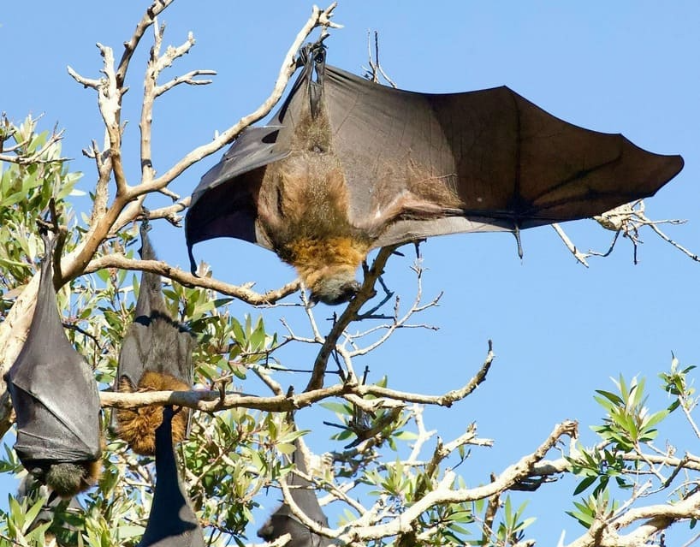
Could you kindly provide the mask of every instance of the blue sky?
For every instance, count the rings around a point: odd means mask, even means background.
[[[393,387],[437,393],[459,386],[478,369],[485,355],[487,340],[493,338],[497,359],[486,383],[471,397],[450,410],[431,410],[426,414],[427,428],[439,427],[443,440],[459,435],[470,421],[478,421],[480,435],[497,440],[494,449],[476,451],[473,461],[461,468],[473,485],[534,449],[558,422],[569,417],[580,421],[583,444],[596,440],[588,428],[602,415],[592,398],[595,389],[612,389],[610,377],[642,375],[655,387],[657,373],[668,368],[672,351],[687,365],[700,358],[697,333],[700,296],[696,286],[699,266],[649,232],[643,232],[638,265],[634,265],[630,242],[622,240],[611,257],[592,261],[590,270],[578,265],[549,226],[523,232],[524,259],[519,260],[513,238],[507,234],[458,235],[433,239],[423,245],[426,298],[446,291],[440,305],[417,320],[440,326],[438,333],[399,332],[393,341],[355,366],[370,365],[373,380],[387,374]],[[341,0],[334,19],[346,26],[328,39],[328,63],[359,73],[366,64],[367,29],[380,31],[382,66],[400,87],[417,91],[452,92],[506,85],[561,119],[598,131],[621,132],[640,147],[659,153],[684,155],[685,170],[646,204],[648,217],[689,219],[686,225],[665,228],[671,237],[700,253],[697,179],[700,159],[700,33],[700,4],[692,0],[665,3],[635,0],[581,2],[457,1],[440,2]],[[285,52],[311,11],[308,2],[197,2],[178,0],[160,19],[167,22],[166,43],[180,44],[191,29],[198,41],[193,51],[165,74],[170,77],[198,67],[218,70],[213,86],[175,89],[157,103],[154,115],[154,165],[161,174],[181,156],[257,107],[269,94]],[[82,0],[65,3],[8,3],[0,14],[0,49],[3,53],[0,109],[19,122],[26,114],[44,114],[44,128],[65,127],[64,154],[74,158],[73,167],[86,173],[79,188],[90,190],[95,180],[93,168],[79,151],[103,136],[94,93],[77,85],[65,72],[68,64],[87,77],[97,77],[101,66],[96,41],[121,50],[147,3],[96,3]],[[255,280],[260,290],[279,287],[295,275],[270,252],[236,240],[219,240],[197,246],[196,257],[212,262],[216,276],[233,284]],[[565,514],[575,482],[567,480],[540,491],[529,505],[529,514],[539,517],[531,532],[541,546],[555,543],[564,528],[570,541],[583,530]],[[125,119],[129,119],[125,147],[127,175],[133,185],[139,172],[137,154],[138,112],[145,47],[132,63]],[[162,258],[187,269],[183,232],[166,225],[156,227],[153,240]],[[606,250],[612,235],[588,220],[562,226],[580,248]],[[389,263],[386,281],[408,301],[412,298],[411,249]],[[237,304],[235,313],[263,313],[269,328],[281,328],[276,319],[283,314],[303,330],[303,315],[299,310],[259,311]],[[186,171],[171,188],[186,196],[219,154]],[[322,451],[331,432],[317,426],[321,417],[300,413],[300,423],[316,427],[308,444]],[[678,419],[660,438],[690,450],[691,433]],[[309,353],[287,353],[289,366],[308,365]],[[660,393],[649,401],[659,407],[668,403]],[[156,197],[146,203],[151,209],[167,202]],[[331,311],[319,306],[317,316],[324,319]],[[305,377],[282,380],[303,384]],[[8,482],[0,476],[0,492]]]

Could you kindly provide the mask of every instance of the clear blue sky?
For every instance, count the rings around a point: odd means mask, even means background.
[[[538,445],[558,422],[567,418],[579,419],[584,445],[596,439],[587,427],[602,415],[592,399],[594,389],[612,387],[609,377],[643,375],[655,386],[657,373],[668,368],[672,350],[686,365],[698,361],[699,265],[645,231],[636,267],[629,242],[621,241],[613,256],[592,262],[589,270],[577,264],[550,227],[523,232],[524,260],[519,260],[513,238],[507,234],[461,235],[437,238],[423,245],[426,296],[446,291],[442,304],[417,320],[441,326],[437,333],[399,332],[391,343],[355,366],[370,365],[373,380],[388,373],[392,387],[438,393],[458,386],[477,370],[485,355],[487,339],[494,341],[497,360],[487,381],[473,397],[451,409],[427,412],[427,428],[439,427],[444,440],[458,435],[471,421],[478,421],[480,435],[497,440],[494,449],[476,451],[473,461],[461,468],[470,484],[480,483]],[[404,89],[437,92],[473,90],[505,84],[561,119],[599,131],[621,132],[639,146],[658,153],[682,153],[687,164],[683,172],[646,204],[649,217],[689,219],[686,225],[666,228],[671,236],[700,253],[698,190],[700,131],[700,3],[693,0],[592,2],[447,1],[443,2],[341,0],[334,19],[346,26],[327,41],[329,63],[358,73],[366,63],[366,30],[380,31],[382,64],[391,77]],[[268,95],[288,46],[310,13],[310,2],[177,1],[161,18],[167,22],[166,42],[179,44],[191,29],[198,41],[191,53],[165,74],[173,76],[195,68],[215,69],[219,73],[213,86],[175,89],[157,103],[154,118],[154,164],[161,173],[186,152],[254,109]],[[0,108],[15,120],[44,112],[44,127],[66,127],[64,151],[86,175],[79,187],[89,190],[95,181],[93,165],[81,156],[81,149],[103,136],[94,93],[75,84],[65,71],[68,64],[87,77],[97,77],[101,60],[94,44],[99,41],[121,51],[147,3],[98,3],[82,0],[69,3],[8,2],[0,14],[0,49],[3,53]],[[260,290],[275,288],[292,279],[294,273],[270,252],[236,240],[219,240],[197,246],[197,257],[212,262],[216,276],[233,284],[256,280]],[[530,532],[543,545],[553,545],[565,528],[569,542],[583,530],[565,514],[574,482],[567,479],[536,494],[528,512],[539,519]],[[126,165],[131,184],[137,182],[138,113],[145,48],[132,64],[127,102]],[[161,257],[187,269],[183,232],[169,226],[159,226],[153,238]],[[563,226],[581,249],[606,249],[612,235],[588,220]],[[391,260],[386,281],[408,301],[412,297],[410,248],[406,257]],[[182,195],[189,194],[220,153],[187,171],[171,188]],[[678,425],[661,433],[684,450],[695,445],[688,429]],[[331,431],[316,427],[308,444],[323,451]],[[308,354],[289,354],[289,366],[308,366]],[[285,308],[284,314],[303,330],[303,313]],[[304,426],[317,425],[319,418],[302,412],[298,417]],[[262,311],[270,328],[277,328],[279,313]],[[667,405],[663,395],[653,396],[652,405]],[[323,319],[330,311],[319,306],[317,316]],[[241,314],[252,310],[238,304],[234,309]],[[0,492],[10,482],[0,476]],[[166,201],[147,201],[151,209]]]

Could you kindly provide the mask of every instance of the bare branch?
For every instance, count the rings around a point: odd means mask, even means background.
[[[586,267],[588,268],[589,266],[586,259],[589,255],[578,250],[574,244],[571,241],[568,236],[563,230],[557,222],[551,225],[552,227],[563,241],[565,245],[578,261]]]
[[[194,85],[192,86],[201,85],[206,85],[210,84],[214,81],[210,79],[196,80],[196,76],[209,75],[217,75],[216,71],[203,69],[201,70],[194,70],[175,78],[164,84],[160,85],[155,88],[155,96],[157,97],[161,95],[176,86],[181,84]]]
[[[120,60],[116,75],[118,84],[122,86],[125,80],[130,61],[141,39],[149,27],[154,24],[155,18],[167,8],[174,0],[155,0],[147,10],[137,26],[133,35],[124,45],[125,50]]]
[[[459,503],[489,498],[507,489],[527,477],[533,468],[559,440],[563,436],[577,436],[577,422],[567,421],[557,425],[544,442],[532,453],[523,457],[515,464],[507,468],[490,483],[469,489],[451,489],[455,477],[454,472],[448,470],[435,488],[387,523],[371,525],[364,515],[345,528],[342,534],[336,537],[341,541],[364,541],[403,534],[412,530],[414,523],[425,511],[437,504],[446,503]]]
[[[340,337],[351,322],[356,319],[361,307],[375,295],[374,285],[384,270],[385,265],[397,246],[390,246],[380,250],[371,267],[366,271],[362,285],[355,298],[351,301],[337,320],[328,334],[314,362],[313,371],[306,390],[317,389],[322,386],[328,360]]]
[[[194,164],[207,156],[216,152],[234,140],[243,129],[266,116],[280,99],[292,75],[296,69],[295,57],[297,52],[312,31],[317,27],[326,27],[339,28],[339,25],[329,22],[336,4],[334,3],[323,11],[314,6],[311,17],[299,32],[284,58],[278,77],[271,94],[254,112],[242,118],[235,124],[216,137],[212,142],[198,147],[189,152],[179,161],[162,175],[151,182],[143,184],[130,190],[129,198],[133,199],[143,194],[158,190],[166,186],[173,180]]]
[[[29,156],[23,155],[9,155],[6,153],[0,154],[0,161],[10,163],[21,165],[38,164],[59,163],[69,161],[70,158],[63,157],[53,158],[44,157],[51,148],[57,143],[63,139],[64,130],[53,133],[41,148]],[[11,152],[18,147],[13,147],[5,152]]]
[[[114,253],[93,259],[84,269],[84,273],[91,273],[101,269],[114,268],[155,273],[186,286],[195,286],[213,290],[226,295],[232,296],[253,305],[268,305],[295,292],[299,289],[299,281],[290,283],[279,289],[260,294],[250,290],[249,286],[237,286],[228,284],[209,277],[197,277],[178,268],[172,267],[166,262],[155,260],[142,260],[130,259],[121,254]]]
[[[492,347],[492,343],[489,339],[489,348],[487,356],[482,366],[475,376],[466,384],[460,389],[454,390],[442,395],[434,396],[402,392],[390,389],[372,385],[362,386],[366,391],[378,397],[384,397],[401,400],[407,402],[427,404],[449,407],[454,403],[465,398],[470,394],[485,380],[492,363],[495,357]]]

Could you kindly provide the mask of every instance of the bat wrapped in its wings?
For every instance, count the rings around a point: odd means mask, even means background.
[[[101,473],[101,445],[100,402],[97,387],[92,370],[66,337],[56,304],[56,293],[53,283],[52,259],[55,242],[48,234],[42,234],[47,253],[42,262],[40,284],[34,313],[26,341],[19,355],[5,377],[17,419],[17,438],[14,448],[22,464],[35,478],[51,487],[60,497],[71,497],[93,485]]]
[[[157,481],[148,522],[143,536],[137,547],[205,547],[204,538],[196,516],[190,506],[186,495],[179,479],[173,445],[173,416],[178,416],[182,409],[176,415],[171,407],[159,407],[157,411],[162,414],[161,422],[155,432],[155,452]]]
[[[186,237],[193,269],[192,246],[201,241],[224,236],[247,240],[272,250],[296,269],[315,300],[333,304],[349,300],[358,288],[354,273],[370,249],[442,234],[485,231],[513,231],[552,223],[591,217],[635,199],[651,196],[683,168],[682,157],[653,154],[641,149],[621,135],[599,133],[561,121],[506,87],[461,93],[433,94],[411,92],[385,87],[326,64],[324,48],[316,46],[303,53],[303,69],[270,126],[245,129],[218,164],[205,174],[194,193],[186,217]]]
[[[272,541],[288,533],[292,536],[286,547],[324,547],[332,545],[331,541],[314,533],[296,518],[288,505],[283,503],[270,517],[268,521],[257,531],[258,536],[267,541]],[[296,504],[306,515],[310,519],[323,526],[328,526],[328,521],[321,508],[312,485],[309,481],[293,473],[288,481],[292,498]],[[292,459],[298,471],[308,475],[306,463],[300,445],[298,438],[295,442],[296,447]]]
[[[125,392],[146,391],[187,391],[191,388],[193,369],[192,353],[195,343],[194,336],[182,325],[171,318],[166,308],[162,292],[160,275],[143,271],[135,313],[135,318],[122,344],[119,356],[117,375],[115,379],[115,391]],[[136,454],[153,455],[155,450],[155,432],[162,420],[162,408],[157,406],[146,406],[134,410],[124,409],[113,411],[111,426],[123,440],[127,441]],[[173,418],[173,437],[175,442],[179,442],[185,437],[189,419],[189,409],[183,409]],[[155,259],[155,252],[147,235],[148,227],[145,222],[141,228],[142,247],[140,252],[143,259]]]

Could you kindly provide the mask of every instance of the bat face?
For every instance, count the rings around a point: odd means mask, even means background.
[[[204,538],[196,516],[190,507],[184,490],[179,480],[173,446],[172,425],[174,413],[171,407],[160,408],[161,422],[155,433],[155,450],[157,481],[151,511],[145,532],[138,547],[204,547]]]
[[[257,536],[267,541],[272,541],[287,533],[291,535],[291,540],[287,545],[293,547],[320,547],[332,545],[330,540],[314,533],[310,530],[295,517],[287,505],[283,504],[272,514],[270,518],[258,531]],[[297,506],[311,519],[324,526],[328,525],[327,519],[322,511],[312,485],[306,480],[296,475],[292,475],[288,482],[292,497]],[[293,459],[299,471],[307,473],[306,465],[297,440]]]
[[[170,391],[187,391],[191,387],[193,370],[192,353],[195,343],[194,338],[186,328],[173,320],[168,314],[162,294],[160,275],[143,272],[134,320],[122,343],[119,358],[115,389],[121,392]],[[148,406],[133,410],[120,409],[112,413],[112,429],[116,430],[117,435],[127,442],[136,453],[144,455],[153,455],[155,451],[155,433],[162,420],[162,407]],[[184,409],[175,415],[172,426],[174,442],[179,442],[185,438],[189,420],[189,409]],[[142,226],[141,234],[142,242],[141,256],[145,259],[155,259],[155,254],[147,234],[147,226]]]
[[[56,293],[53,286],[51,261],[54,243],[45,235],[46,255],[41,267],[41,278],[35,310],[27,339],[17,359],[5,377],[17,418],[17,440],[14,448],[26,469],[37,479],[47,484],[61,497],[70,497],[90,487],[99,478],[101,449],[100,404],[97,388],[91,368],[75,350],[65,334],[56,305]]]
[[[274,251],[284,261],[294,266],[315,300],[331,304],[347,301],[358,291],[354,273],[371,249],[439,235],[485,231],[511,231],[593,216],[633,200],[651,196],[683,168],[681,156],[663,156],[644,151],[619,134],[606,134],[584,129],[558,119],[506,87],[454,94],[425,94],[387,88],[325,64],[322,49],[310,50],[303,70],[270,126],[245,130],[217,165],[205,174],[193,195],[185,226],[193,272],[195,267],[191,249],[195,243],[218,237],[232,237],[256,243]]]

